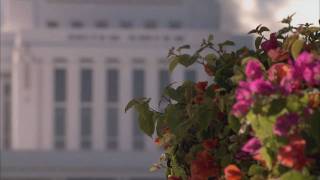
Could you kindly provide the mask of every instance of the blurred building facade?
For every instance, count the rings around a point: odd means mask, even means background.
[[[170,47],[185,44],[190,44],[195,47],[199,46],[199,41],[214,32],[217,40],[234,39],[250,46],[250,40],[238,35],[229,35],[219,31],[221,2],[217,0],[55,0],[1,0],[1,68],[0,131],[1,135],[0,143],[3,154],[2,163],[3,167],[2,176],[8,179],[71,179],[138,179],[164,179],[159,173],[148,173],[148,165],[156,160],[161,151],[154,146],[151,139],[140,133],[136,121],[136,115],[132,112],[124,113],[124,107],[131,98],[144,96],[153,98],[152,103],[156,106],[163,88],[172,81],[206,79],[205,75],[197,66],[187,69],[180,67],[171,76],[167,69],[166,53]]]

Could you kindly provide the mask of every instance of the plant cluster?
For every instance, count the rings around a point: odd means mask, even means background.
[[[144,133],[153,138],[155,143],[165,149],[159,161],[152,166],[151,171],[164,168],[169,180],[196,180],[219,179],[235,180],[246,179],[281,179],[286,180],[315,179],[320,176],[320,28],[307,23],[296,27],[291,25],[292,15],[281,21],[288,26],[270,34],[269,39],[264,35],[270,30],[264,26],[260,25],[249,33],[257,34],[255,41],[256,50],[250,50],[246,46],[234,51],[228,46],[234,46],[234,42],[228,41],[216,44],[212,35],[203,41],[199,49],[192,54],[183,53],[184,49],[190,49],[189,44],[169,50],[169,70],[173,71],[178,64],[188,67],[196,63],[201,64],[204,70],[212,81],[204,81],[196,82],[186,81],[180,84],[176,83],[168,85],[164,91],[162,100],[167,104],[161,111],[156,110],[149,105],[150,99],[146,98],[137,98],[129,102],[126,109],[134,108],[138,113],[139,126]]]

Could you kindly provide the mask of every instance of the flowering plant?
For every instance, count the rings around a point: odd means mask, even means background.
[[[269,29],[261,25],[249,32],[258,34],[255,41],[256,51],[243,47],[235,51],[228,51],[228,46],[233,46],[235,42],[227,41],[218,44],[214,43],[212,34],[203,41],[200,48],[192,54],[183,53],[184,49],[190,49],[188,45],[170,49],[169,56],[170,61],[169,68],[171,72],[179,64],[187,67],[195,63],[202,64],[204,71],[212,78],[211,82],[204,81],[196,82],[186,81],[179,85],[171,84],[164,91],[163,96],[166,106],[162,111],[158,111],[149,106],[150,99],[144,98],[134,99],[127,104],[126,111],[133,107],[139,114],[139,124],[142,131],[154,139],[155,143],[164,148],[164,153],[160,158],[160,162],[153,165],[150,170],[165,168],[168,179],[173,180],[196,180],[219,179],[235,180],[246,179],[313,179],[320,175],[320,94],[319,90],[320,82],[320,28],[306,24],[296,27],[291,25],[292,15],[282,21],[289,26],[271,34],[268,40],[264,35]]]

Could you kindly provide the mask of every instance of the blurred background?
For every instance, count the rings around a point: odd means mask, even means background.
[[[157,0],[0,0],[1,6],[0,92],[0,178],[4,180],[158,180],[165,179],[162,172],[152,173],[148,171],[150,165],[158,160],[162,150],[153,145],[153,140],[141,134],[136,123],[137,115],[133,112],[124,113],[124,107],[131,98],[144,96],[153,98],[151,103],[157,109],[162,89],[171,82],[180,82],[186,79],[195,81],[208,79],[197,65],[187,69],[180,67],[172,74],[168,73],[166,55],[170,47],[189,44],[194,48],[198,48],[201,40],[213,33],[216,43],[229,39],[235,41],[238,47],[243,46],[252,47],[254,37],[249,37],[246,33],[261,23],[275,30],[281,26],[280,22],[282,18],[295,13],[293,24],[308,22],[318,24],[320,9],[319,0]]]

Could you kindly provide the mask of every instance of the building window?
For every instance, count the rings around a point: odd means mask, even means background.
[[[66,128],[65,129],[66,123],[66,70],[62,68],[57,68],[59,69],[55,69],[54,74],[54,126],[54,148],[57,149],[63,149],[65,148],[65,144]]]
[[[91,143],[92,127],[92,111],[91,107],[82,107],[81,110],[81,144],[81,149],[90,149],[92,145]]]
[[[118,134],[118,119],[119,121],[118,114],[118,108],[112,107],[108,107],[107,110],[107,128],[106,126],[107,134],[107,149],[113,150],[117,149],[118,145],[118,140],[117,142]]]
[[[55,108],[54,117],[54,129],[55,139],[54,143],[55,149],[64,149],[65,145],[65,131],[66,131],[65,127],[66,119],[66,115],[65,108],[63,107],[57,107]]]
[[[133,27],[133,23],[130,21],[121,21],[120,24],[121,29],[122,28],[127,28],[125,29],[132,28]]]
[[[103,20],[99,20],[101,21],[97,21],[95,24],[95,27],[101,29],[107,28],[108,26],[108,22]]]
[[[118,90],[119,92],[119,70],[117,69],[108,69],[106,72],[106,108],[107,106],[106,113],[106,148],[110,150],[114,150],[118,148],[118,130],[119,112],[118,107],[119,95]]]
[[[55,72],[55,77],[54,75],[55,81],[54,79],[55,83],[54,87],[55,89],[55,101],[58,102],[64,102],[66,98],[66,70],[64,69],[56,69]]]
[[[106,85],[107,85],[106,89],[108,90],[107,93],[107,101],[110,102],[116,102],[118,101],[119,83],[119,73],[117,69],[109,69],[107,72],[107,81]]]
[[[59,25],[57,21],[56,21],[51,20],[47,22],[47,27],[50,28],[57,28]]]
[[[133,80],[132,78],[133,86],[133,96],[134,98],[143,97],[145,93],[144,94],[145,82],[145,77],[144,70],[140,70],[140,69],[138,70],[134,70],[133,73]],[[133,149],[136,150],[143,150],[145,145],[144,142],[144,136],[140,130],[138,124],[138,117],[137,113],[134,113],[133,116]]]
[[[186,70],[184,76],[186,81],[187,80],[195,82],[197,78],[197,75],[195,70]]]
[[[76,20],[71,22],[71,27],[77,29],[83,28],[84,26],[83,22],[79,21],[80,20]]]
[[[144,23],[144,27],[147,29],[152,29],[157,28],[157,24],[156,21],[152,20],[149,20]]]
[[[180,29],[182,27],[182,23],[179,21],[170,21],[168,26],[170,27],[168,28],[175,29]]]
[[[90,69],[82,69],[81,74],[81,102],[91,102],[92,100],[92,70]]]
[[[10,149],[11,145],[11,88],[10,79],[8,79],[5,77],[4,76],[3,80],[1,76],[0,79],[4,81],[3,87],[3,91],[1,91],[5,94],[0,94],[4,96],[0,100],[2,101],[0,105],[0,108],[2,108],[2,111],[0,110],[2,114],[0,114],[1,115],[0,119],[4,120],[3,121],[2,127],[0,124],[0,135],[3,141],[2,144],[3,146],[0,145],[0,148],[3,147],[3,149]],[[1,84],[1,80],[0,82]]]
[[[80,138],[81,136],[80,145],[81,149],[87,150],[86,149],[91,149],[92,143],[91,137],[92,135],[92,102],[93,82],[93,78],[92,69],[87,68],[83,68],[82,70],[81,68],[80,78],[81,82],[80,83],[80,99],[81,103],[80,112],[80,125],[81,129]]]

